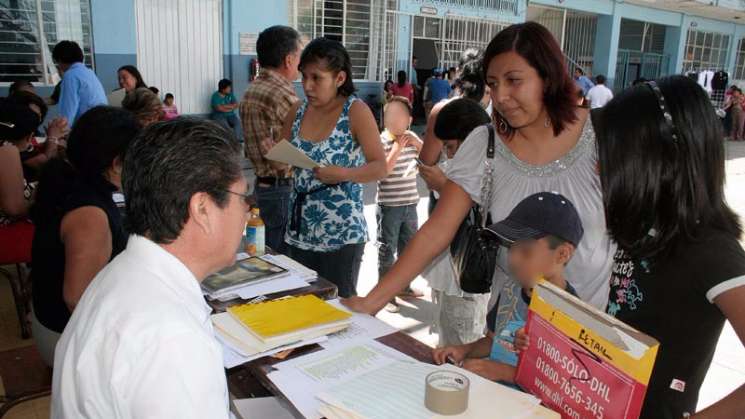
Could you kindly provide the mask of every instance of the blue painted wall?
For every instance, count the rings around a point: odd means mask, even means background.
[[[224,75],[233,81],[234,91],[237,98],[241,98],[248,85],[250,60],[256,56],[239,55],[239,33],[258,33],[268,27],[275,25],[290,25],[289,18],[289,0],[223,0],[223,49]]]
[[[129,64],[136,65],[136,25],[133,0],[91,0],[91,12],[93,39],[93,47],[96,73],[107,92],[118,88],[117,69],[123,65]]]

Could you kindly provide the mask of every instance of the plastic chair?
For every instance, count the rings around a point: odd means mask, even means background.
[[[10,282],[21,330],[21,338],[26,339],[31,338],[31,329],[28,317],[30,312],[31,286],[26,265],[31,263],[31,247],[34,231],[34,226],[30,221],[21,220],[6,226],[0,226],[0,265],[15,265],[16,275],[3,268],[0,271],[7,277]]]

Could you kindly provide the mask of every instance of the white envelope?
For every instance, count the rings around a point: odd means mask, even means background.
[[[299,168],[311,170],[317,167],[321,167],[323,166],[313,160],[292,144],[285,140],[280,140],[265,156],[267,159],[287,164]]]

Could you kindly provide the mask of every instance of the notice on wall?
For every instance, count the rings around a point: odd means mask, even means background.
[[[526,328],[531,345],[521,354],[515,381],[525,390],[540,398],[545,406],[561,413],[562,418],[638,418],[640,412],[659,345],[656,340],[630,327],[546,282],[541,282],[533,291]]]
[[[256,55],[256,42],[258,37],[258,33],[239,33],[239,55]]]

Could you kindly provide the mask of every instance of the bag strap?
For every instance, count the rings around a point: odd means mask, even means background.
[[[484,174],[481,184],[481,204],[479,207],[479,213],[480,219],[478,223],[481,228],[485,228],[491,204],[493,176],[493,171],[492,160],[494,159],[495,151],[495,132],[492,124],[487,124],[488,136]]]

